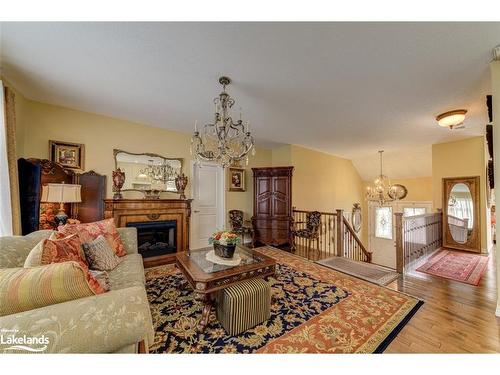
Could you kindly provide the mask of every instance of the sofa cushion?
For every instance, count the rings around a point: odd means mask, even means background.
[[[105,237],[108,242],[118,256],[122,256],[126,255],[125,249],[113,219],[112,218],[96,222],[80,224],[67,224],[58,228],[58,232],[66,236],[73,234],[78,234],[82,243],[86,243],[91,242],[101,235]]]
[[[111,247],[104,237],[101,235],[91,242],[82,244],[83,249],[88,263],[90,268],[96,270],[105,271],[109,271],[114,269],[121,262],[123,258],[116,255]]]
[[[145,279],[142,256],[138,254],[130,254],[123,257],[123,261],[114,269],[108,272],[110,284],[110,289],[113,290],[126,288],[132,286],[140,286],[144,287]]]
[[[31,251],[25,261],[24,267],[35,267],[55,263],[59,263],[69,261],[74,261],[79,263],[84,268],[89,268],[82,249],[79,237],[75,234],[61,239],[54,239],[52,235],[49,239],[44,239],[37,244]]]
[[[26,258],[35,245],[41,241],[41,240],[49,237],[53,231],[47,230],[42,230],[40,231],[33,232],[25,236],[8,236],[0,237],[0,268],[6,268],[23,267]]]
[[[104,291],[94,278],[76,262],[64,262],[62,263],[55,263],[43,266],[30,268],[10,268],[0,269],[0,316],[9,315],[15,313],[34,309],[67,301],[103,293]]]

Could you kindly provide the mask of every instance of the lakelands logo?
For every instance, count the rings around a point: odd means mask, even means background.
[[[5,350],[20,350],[32,352],[42,352],[46,350],[48,345],[50,341],[48,336],[43,335],[39,336],[35,336],[19,335],[19,330],[0,330],[0,346],[8,346],[3,349]]]

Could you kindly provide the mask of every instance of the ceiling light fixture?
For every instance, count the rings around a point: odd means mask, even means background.
[[[459,109],[457,110],[449,111],[441,114],[436,117],[436,119],[441,127],[447,127],[451,129],[456,128],[464,122],[467,110],[463,109]]]
[[[226,86],[232,82],[229,77],[220,77],[219,82],[224,88],[217,98],[214,99],[215,110],[214,117],[214,122],[203,126],[201,133],[198,131],[196,122],[193,136],[191,140],[191,152],[195,157],[198,164],[202,161],[216,161],[224,167],[227,167],[244,159],[248,165],[248,154],[251,150],[253,155],[255,155],[254,139],[251,135],[249,128],[249,121],[244,126],[241,116],[241,110],[239,119],[235,123],[230,115],[230,110],[236,101],[226,93]]]

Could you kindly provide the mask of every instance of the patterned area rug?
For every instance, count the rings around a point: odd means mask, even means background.
[[[209,324],[204,333],[199,333],[196,328],[201,315],[201,305],[194,300],[193,292],[178,269],[173,264],[146,270],[146,284],[155,330],[155,340],[149,351],[153,353],[365,353],[382,352],[423,303],[410,296],[351,277],[271,247],[265,247],[258,250],[277,260],[277,272],[275,276],[266,279],[271,284],[274,297],[270,319],[237,336],[229,336],[216,319],[215,311],[211,312]]]
[[[423,265],[416,269],[417,271],[457,281],[477,286],[486,269],[488,263],[489,257],[481,255],[470,253],[446,250],[441,250],[426,261]]]
[[[398,278],[399,274],[386,268],[374,264],[356,261],[347,258],[335,257],[328,258],[317,261],[317,263],[341,272],[381,285],[386,285]]]

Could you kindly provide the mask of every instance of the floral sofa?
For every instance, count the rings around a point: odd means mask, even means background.
[[[145,288],[145,279],[142,259],[137,250],[137,233],[135,228],[117,228],[127,253],[122,262],[113,270],[109,272],[110,290],[106,293],[0,317],[0,335],[15,332],[16,337],[25,335],[31,337],[47,336],[49,342],[44,353],[107,353],[112,352],[129,353],[138,352],[139,342],[144,341],[144,348],[148,349],[148,344],[153,342],[154,334],[151,316]],[[24,262],[31,249],[41,240],[50,236],[51,230],[40,230],[25,236],[0,237],[0,268],[23,267]],[[17,352],[6,348],[9,346],[0,342],[0,352],[8,353]]]

